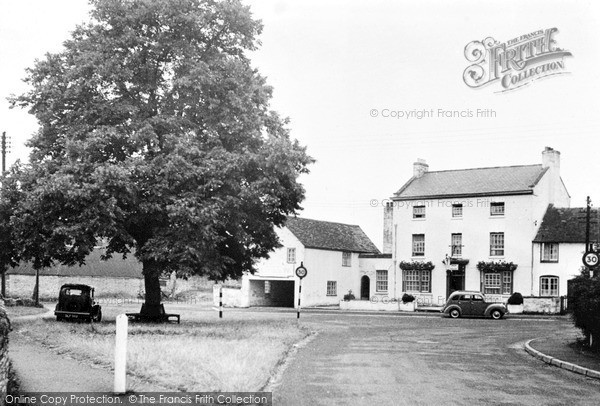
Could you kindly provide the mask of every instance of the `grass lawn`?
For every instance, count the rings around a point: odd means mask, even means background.
[[[225,313],[225,318],[219,319],[214,311],[193,306],[181,306],[171,309],[166,304],[167,312],[180,312],[182,319],[182,324],[151,324],[129,323],[127,372],[167,389],[185,391],[256,391],[262,388],[292,345],[308,335],[310,331],[299,326],[292,312],[278,317],[253,313],[233,312]],[[75,358],[112,368],[114,358],[115,318],[117,314],[139,310],[139,306],[103,306],[104,319],[101,323],[91,324],[72,322],[58,322],[52,318],[16,321],[13,328],[23,334],[41,342],[60,352],[67,352]]]

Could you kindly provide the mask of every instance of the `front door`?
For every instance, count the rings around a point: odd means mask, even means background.
[[[452,292],[466,289],[465,288],[465,269],[464,265],[459,265],[459,270],[455,271],[447,271],[447,298]]]
[[[361,294],[360,296],[361,300],[369,300],[370,296],[370,280],[368,276],[364,275],[361,279]]]

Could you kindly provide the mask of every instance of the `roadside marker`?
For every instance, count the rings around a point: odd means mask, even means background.
[[[301,303],[302,280],[307,274],[307,269],[303,266],[303,262],[302,261],[300,265],[295,271],[296,275],[299,279],[299,291],[298,300],[297,315],[297,319],[301,318],[300,317]]]
[[[115,365],[114,388],[114,392],[117,394],[122,394],[126,393],[126,368],[127,346],[128,318],[125,314],[119,314],[116,319],[116,330],[115,353]]]

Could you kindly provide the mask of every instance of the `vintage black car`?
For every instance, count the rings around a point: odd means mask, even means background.
[[[58,322],[65,319],[80,319],[86,321],[100,322],[102,318],[101,306],[94,301],[94,288],[90,286],[81,284],[66,284],[61,287],[59,294],[59,300],[54,312]]]

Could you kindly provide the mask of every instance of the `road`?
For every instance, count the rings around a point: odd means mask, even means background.
[[[547,365],[525,353],[523,343],[531,338],[542,337],[573,329],[572,323],[565,319],[506,319],[497,321],[485,319],[451,319],[427,316],[352,315],[339,313],[304,313],[300,322],[320,333],[307,346],[300,348],[273,389],[275,405],[525,405],[600,405],[600,381],[590,379]]]

